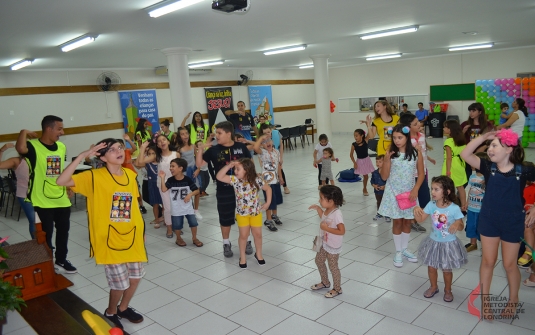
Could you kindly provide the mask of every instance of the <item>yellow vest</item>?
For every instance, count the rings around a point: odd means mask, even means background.
[[[35,167],[32,169],[31,165],[28,161],[30,168],[30,177],[28,193],[28,198],[32,203],[34,207],[47,208],[59,208],[70,207],[71,203],[69,199],[65,187],[56,185],[56,180],[62,172],[64,167],[64,158],[66,153],[66,149],[64,144],[60,142],[56,142],[58,149],[55,151],[50,151],[37,139],[33,139],[29,141],[34,147],[36,155]]]
[[[115,264],[131,262],[147,262],[147,255],[144,241],[145,227],[137,199],[139,194],[136,181],[136,174],[128,169],[122,168],[123,176],[112,175],[104,166],[103,168],[95,169],[77,174],[72,177],[75,183],[74,191],[87,197],[88,224],[90,244],[90,257],[94,257],[97,264]]]
[[[190,140],[192,144],[194,144],[198,141],[197,137],[198,134],[197,129],[200,128],[196,126],[195,127],[193,123],[191,124],[190,125]],[[210,127],[206,124],[204,124],[204,131],[203,138],[198,140],[202,140],[204,144],[205,143],[208,136],[209,128]]]
[[[373,122],[376,128],[379,139],[377,147],[377,151],[376,151],[378,155],[384,155],[390,148],[392,141],[392,134],[388,134],[388,128],[393,127],[398,124],[399,119],[399,115],[392,115],[392,121],[388,123],[384,122],[380,117],[374,119]]]

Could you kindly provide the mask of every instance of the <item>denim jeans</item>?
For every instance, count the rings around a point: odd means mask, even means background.
[[[33,206],[31,202],[25,202],[24,199],[25,198],[17,197],[20,206],[23,210],[29,222],[29,231],[32,239],[36,237],[34,235],[35,229],[35,212]]]

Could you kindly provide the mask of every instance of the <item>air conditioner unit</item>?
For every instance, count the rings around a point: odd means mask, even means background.
[[[192,75],[200,75],[207,74],[212,72],[212,69],[189,69],[189,74]],[[168,70],[166,66],[155,67],[155,74],[159,76],[167,76],[168,74]]]

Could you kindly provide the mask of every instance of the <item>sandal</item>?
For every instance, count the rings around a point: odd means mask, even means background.
[[[425,298],[430,298],[434,297],[438,292],[439,294],[439,290],[438,288],[434,290],[432,289],[434,288],[430,287],[423,294]]]
[[[173,238],[173,236],[174,236],[172,232],[170,234],[166,234],[166,237],[169,238]]]
[[[532,252],[527,250],[526,250],[522,256],[519,258],[517,262],[518,266],[523,267],[529,267],[530,264],[531,266],[532,258]],[[529,256],[527,259],[523,257],[525,256],[523,255],[528,255]]]
[[[365,196],[369,196],[369,193],[367,192],[363,192],[364,197]]]
[[[531,281],[529,278],[525,279],[522,283],[524,286],[529,287],[535,287],[535,282]]]
[[[155,229],[159,229],[160,228],[160,224],[159,223],[155,223],[154,226]]]
[[[320,283],[318,284],[312,285],[311,288],[313,290],[318,290],[326,288],[328,288],[331,286],[329,285],[325,285],[324,283]]]
[[[324,295],[327,298],[332,298],[342,294],[342,290],[341,289],[338,291],[334,289],[332,290],[331,290]]]
[[[192,241],[195,246],[198,247],[202,247],[203,245],[203,243],[199,240],[196,238],[194,239],[192,240],[194,241]]]
[[[183,239],[179,236],[177,236],[176,242],[175,242],[178,246],[183,247],[187,245]]]
[[[452,302],[454,298],[452,293],[453,292],[449,291],[444,290],[444,295],[443,300],[446,302]]]

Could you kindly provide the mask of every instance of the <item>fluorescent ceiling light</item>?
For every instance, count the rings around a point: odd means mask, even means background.
[[[156,18],[164,15],[184,8],[195,4],[205,0],[181,0],[179,1],[173,0],[171,1],[163,1],[155,5],[148,8],[147,9],[149,16]]]
[[[307,64],[299,66],[299,69],[313,68],[314,66],[314,64]]]
[[[97,35],[84,35],[77,38],[63,44],[59,46],[63,52],[68,52],[72,50],[93,42],[99,36]]]
[[[363,34],[359,36],[362,40],[364,40],[382,37],[395,35],[413,32],[417,31],[419,27],[418,25],[414,25],[416,26],[411,26],[392,29],[374,32]]]
[[[380,60],[383,59],[398,58],[402,56],[402,54],[401,53],[397,53],[395,54],[390,54],[374,56],[366,57],[366,61]]]
[[[264,55],[271,55],[283,53],[298,51],[305,50],[307,46],[303,44],[303,45],[290,46],[288,47],[281,48],[263,51]]]
[[[188,64],[188,67],[191,68],[196,68],[209,66],[216,65],[220,65],[224,63],[224,60],[217,60],[215,61],[211,61],[207,62],[197,63]]]
[[[10,66],[12,71],[18,70],[25,67],[30,65],[33,63],[34,59],[24,59],[11,65]]]
[[[449,51],[458,51],[474,49],[490,48],[493,47],[494,43],[484,43],[486,44],[481,44],[469,45],[454,47],[449,48]]]

